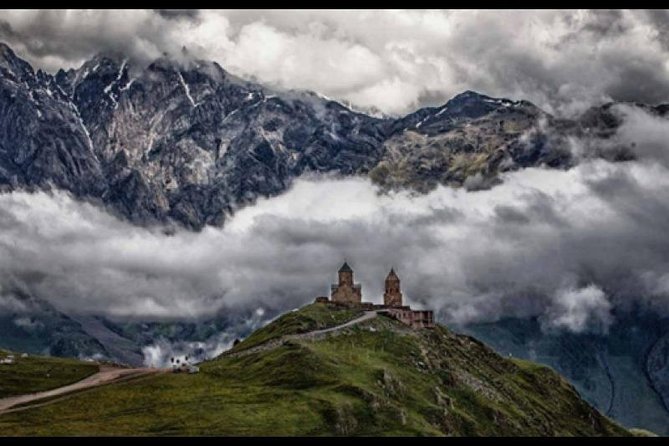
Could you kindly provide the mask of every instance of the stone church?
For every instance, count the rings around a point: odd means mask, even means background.
[[[434,327],[433,311],[429,310],[413,310],[408,306],[403,306],[403,297],[400,287],[400,279],[392,267],[385,281],[385,290],[382,305],[362,301],[362,291],[361,284],[355,283],[353,277],[353,271],[346,261],[338,271],[338,284],[331,284],[331,298],[323,297],[316,298],[316,303],[326,303],[330,302],[337,305],[354,306],[360,306],[367,310],[375,310],[380,313],[390,316],[414,328]]]

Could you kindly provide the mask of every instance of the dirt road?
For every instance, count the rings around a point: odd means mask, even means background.
[[[220,357],[229,357],[233,358],[246,356],[250,354],[275,348],[281,345],[286,341],[304,339],[314,340],[322,338],[331,333],[338,332],[344,329],[367,321],[376,317],[378,313],[377,311],[366,311],[364,315],[343,324],[325,329],[298,334],[287,335],[267,341],[253,347],[236,352],[224,352]]]
[[[142,368],[127,369],[102,365],[99,372],[73,384],[46,391],[29,394],[14,396],[0,399],[0,414],[22,410],[39,405],[42,400],[78,392],[89,388],[151,374],[164,372],[164,369]]]
[[[127,369],[101,365],[99,372],[73,384],[50,390],[36,393],[14,396],[0,399],[0,414],[22,410],[50,403],[60,399],[53,397],[65,396],[98,386],[156,373],[165,372],[165,369],[139,368]],[[287,340],[312,339],[323,337],[331,333],[340,331],[344,329],[367,321],[377,316],[377,311],[368,311],[360,317],[335,327],[299,334],[284,336],[251,348],[234,353],[222,354],[229,357],[244,356],[259,351],[275,348]]]
[[[305,333],[293,335],[288,335],[287,338],[292,339],[298,339],[312,337],[316,337],[320,335],[337,331],[365,322],[377,316],[377,311],[366,311],[365,314],[355,319],[340,325],[320,330],[313,331]]]

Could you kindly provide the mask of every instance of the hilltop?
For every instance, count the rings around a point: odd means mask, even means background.
[[[471,436],[496,435],[569,435],[600,436],[631,434],[586,403],[566,380],[549,368],[526,361],[503,358],[474,338],[456,334],[444,327],[414,329],[383,314],[361,317],[360,312],[343,310],[329,303],[315,303],[284,315],[238,344],[233,351],[201,364],[199,374],[159,374],[97,388],[42,406],[0,416],[0,429],[10,435],[434,435]],[[310,336],[314,329],[330,330],[319,336]]]

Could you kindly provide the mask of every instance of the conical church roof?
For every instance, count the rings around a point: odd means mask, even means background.
[[[339,272],[353,272],[349,265],[348,266],[347,262],[344,262],[344,263],[340,269],[339,268]]]
[[[395,272],[393,267],[391,269],[387,277],[387,279],[399,279],[399,278]]]

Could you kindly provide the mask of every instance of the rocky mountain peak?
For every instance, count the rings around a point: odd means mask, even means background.
[[[16,57],[13,51],[6,43],[2,42],[0,42],[0,55],[3,59],[11,57]]]
[[[10,47],[4,43],[0,42],[0,74],[17,82],[23,82],[34,76],[34,71],[30,64],[18,57]]]
[[[98,63],[102,62],[113,63],[119,66],[123,61],[128,59],[126,55],[119,51],[115,50],[107,50],[96,53],[88,62],[93,62]]]
[[[449,117],[468,118],[477,118],[493,111],[501,107],[509,107],[519,105],[519,103],[503,98],[495,98],[469,90],[457,95],[448,101],[440,110],[441,114],[445,114]]]
[[[312,91],[273,89],[233,76],[215,62],[193,59],[190,54],[164,55],[148,65],[134,66],[120,53],[102,52],[75,69],[36,76],[30,66],[5,45],[0,47],[0,94],[12,99],[0,113],[0,145],[16,151],[12,160],[0,157],[0,188],[9,189],[53,183],[81,197],[99,200],[138,224],[174,222],[197,230],[208,224],[219,225],[237,208],[253,203],[258,196],[273,196],[287,189],[294,179],[307,172],[334,172],[345,175],[369,175],[377,184],[428,190],[438,184],[463,185],[469,176],[494,177],[500,170],[540,164],[558,167],[568,164],[568,153],[562,150],[562,142],[539,135],[529,144],[520,137],[536,126],[541,111],[529,102],[490,97],[473,91],[465,91],[439,107],[423,108],[402,118],[374,117]],[[581,124],[569,121],[561,133]]]
[[[494,99],[490,97],[472,90],[466,90],[452,97],[448,102],[454,101],[452,102],[464,101],[475,100],[490,99]]]

